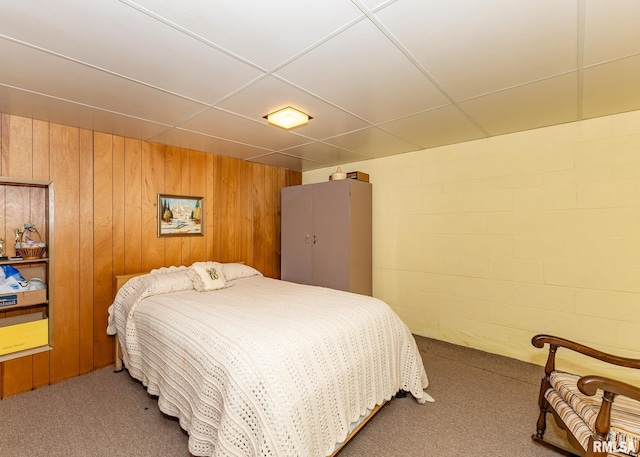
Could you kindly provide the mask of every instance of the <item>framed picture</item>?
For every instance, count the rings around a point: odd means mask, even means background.
[[[203,197],[184,196],[165,194],[158,194],[158,224],[157,222],[158,237],[169,236],[203,236],[203,218],[204,214],[203,207]]]

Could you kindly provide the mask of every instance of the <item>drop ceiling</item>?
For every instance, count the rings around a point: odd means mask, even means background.
[[[55,2],[0,0],[0,112],[234,157],[259,163],[304,171],[640,109],[640,2],[636,0],[398,0],[392,1],[370,0],[179,0],[59,0]],[[307,126],[288,131],[269,126],[263,116],[290,104],[314,117]]]

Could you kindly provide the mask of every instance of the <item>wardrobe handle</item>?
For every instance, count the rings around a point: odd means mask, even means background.
[[[315,245],[317,240],[316,237],[316,235],[314,235],[313,238],[313,244]]]
[[[307,244],[311,243],[310,242],[310,235],[306,235],[305,238],[306,245]]]

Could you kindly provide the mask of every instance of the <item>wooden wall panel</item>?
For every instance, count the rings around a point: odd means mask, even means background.
[[[204,197],[206,192],[206,166],[205,153],[202,152],[190,151],[189,158],[189,186],[188,195]],[[189,263],[208,260],[206,249],[206,237],[208,234],[203,230],[204,236],[190,237],[184,239],[190,243],[190,259]],[[205,200],[204,204],[211,203]]]
[[[277,277],[277,273],[279,269],[274,263],[275,256],[279,254],[279,236],[277,239],[275,231],[277,226],[276,221],[276,217],[280,218],[276,213],[279,200],[279,196],[276,192],[277,178],[277,169],[272,167],[265,168],[265,191],[264,198],[265,202],[264,225],[265,239],[264,237],[265,249],[265,263],[264,272],[265,276],[273,277]]]
[[[94,185],[93,160],[93,132],[85,130],[80,130],[79,147],[79,264],[79,282],[82,286],[79,290],[79,339],[80,345],[79,368],[80,375],[93,371],[94,366],[94,352],[93,348],[94,332],[93,279],[93,219]],[[64,255],[64,250],[58,254]]]
[[[93,288],[94,322],[93,348],[94,358],[94,367],[106,366],[113,358],[114,339],[106,335],[107,311],[108,307],[112,302],[114,294],[114,276],[113,253],[114,228],[113,223],[113,136],[95,132],[94,137],[94,151],[93,155],[94,167],[94,201],[98,203],[93,206]],[[63,216],[57,213],[55,218]]]
[[[50,138],[49,123],[44,121],[33,120],[33,175],[33,179],[42,180],[49,180],[50,176],[50,163],[49,144]],[[89,135],[92,132],[86,131]],[[86,152],[91,154],[91,150]]]
[[[301,174],[217,155],[151,143],[7,115],[0,114],[0,175],[16,178],[30,178],[54,181],[55,195],[55,301],[54,350],[47,352],[0,363],[0,398],[79,375],[114,362],[114,338],[106,334],[109,307],[115,295],[114,275],[129,272],[145,271],[163,266],[180,265],[202,260],[242,261],[273,277],[279,277],[279,217],[280,187],[301,183]],[[204,237],[157,237],[157,193],[205,196]],[[0,187],[0,233],[12,240],[12,230],[30,219],[38,226],[44,224],[44,204],[35,192]]]
[[[252,188],[243,184],[251,181],[251,165],[247,162],[238,162],[237,167],[236,193],[235,204],[236,238],[236,260],[241,260],[251,265],[253,259],[252,252],[253,236],[252,213]]]
[[[55,305],[54,322],[55,346],[50,355],[50,382],[57,382],[79,374],[79,253],[80,249],[79,236],[79,129],[52,124],[50,130],[51,179],[54,183],[55,190],[54,203],[55,211],[54,232],[54,241],[57,251],[53,261],[54,275],[54,293]]]
[[[213,254],[212,259],[220,261],[222,253],[222,215],[222,191],[223,187],[221,175],[222,169],[223,157],[214,154],[213,186],[214,200],[212,210],[213,236],[212,245]]]
[[[33,156],[32,157],[33,135],[33,123],[31,119],[16,117],[11,117],[7,120],[8,134],[8,149],[6,159],[6,176],[18,178],[32,178]]]
[[[125,178],[125,151],[124,138],[117,136],[113,136],[112,163],[112,205],[113,251],[113,275],[118,275],[127,273],[126,269],[125,250]]]
[[[213,154],[205,154],[205,174],[213,180],[208,182],[205,188],[205,198],[204,219],[205,227],[204,227],[206,243],[206,255],[207,259],[216,259],[215,254],[215,239],[216,239],[214,227],[214,208],[216,204],[214,191],[215,185],[215,158]]]
[[[215,215],[221,218],[221,232],[219,235],[221,239],[221,244],[220,261],[225,262],[230,262],[238,260],[236,256],[235,247],[236,236],[235,203],[236,190],[235,181],[235,177],[237,173],[237,161],[226,157],[221,157],[221,171],[220,176],[222,188],[218,198],[220,214]]]
[[[142,179],[143,175],[142,166],[142,154],[141,141],[128,139],[124,138],[124,189],[122,197],[124,206],[124,237],[123,241],[124,245],[124,251],[125,273],[134,273],[142,270],[142,243],[143,239],[142,220]]]
[[[273,239],[273,246],[270,252],[272,259],[272,263],[274,270],[273,278],[280,278],[281,267],[280,269],[281,251],[280,235],[281,229],[281,202],[280,189],[285,186],[286,178],[286,170],[274,168],[276,180],[274,182],[274,186],[272,189],[271,195],[274,200],[275,210],[273,215],[274,229],[271,235]]]
[[[261,197],[265,192],[265,167],[256,164],[252,164],[252,227],[254,243],[253,250],[253,266],[264,274],[266,262],[265,229],[265,200]]]
[[[142,169],[144,173],[142,195],[142,231],[141,242],[144,248],[143,255],[142,271],[148,271],[165,265],[165,246],[164,239],[157,237],[157,217],[158,213],[157,200],[157,194],[163,192],[164,186],[164,169],[165,165],[164,146],[156,144],[151,144],[144,142],[142,146]]]

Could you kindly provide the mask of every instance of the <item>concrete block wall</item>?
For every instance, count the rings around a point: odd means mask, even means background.
[[[618,355],[640,358],[640,111],[632,112],[344,165],[343,170],[369,172],[374,191],[374,295],[390,304],[414,333],[543,365],[547,353],[533,348],[529,340],[536,333],[548,333],[579,341]],[[569,356],[565,369],[620,375],[629,381],[628,374],[603,368],[582,357]],[[324,181],[336,169],[332,167],[303,173],[303,183]]]

